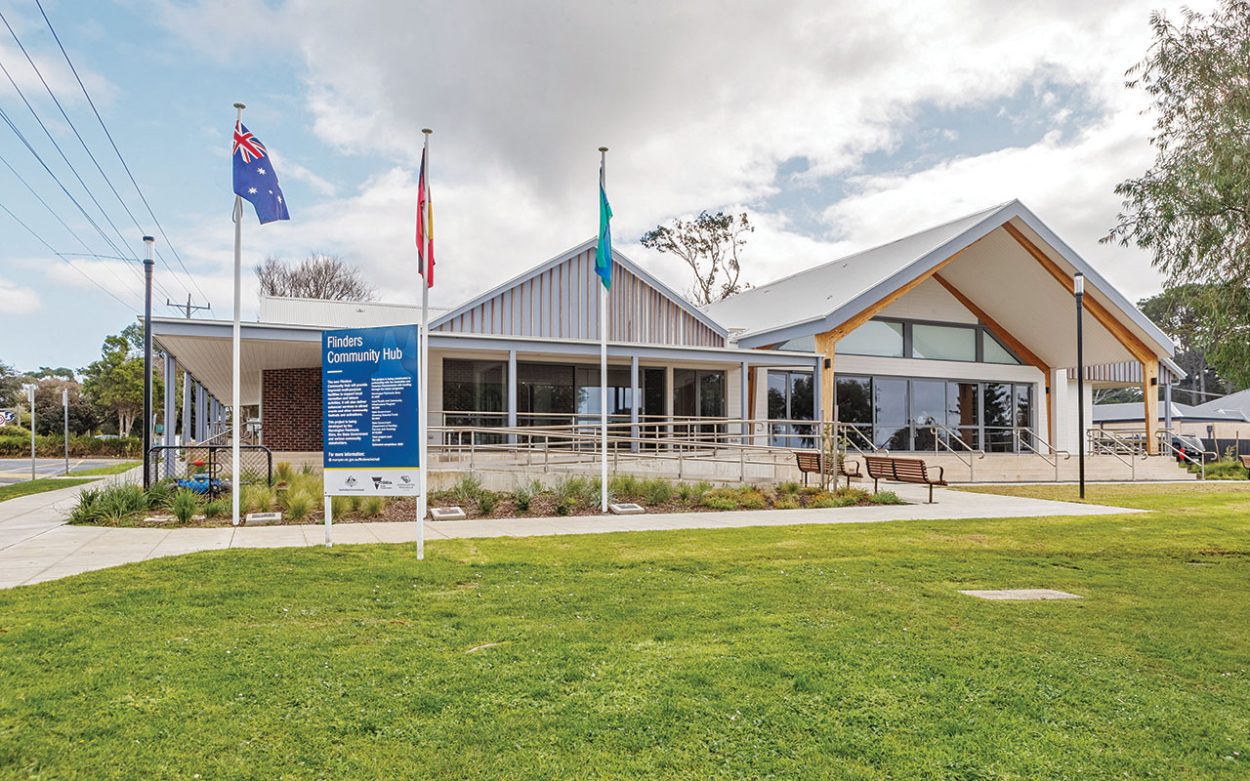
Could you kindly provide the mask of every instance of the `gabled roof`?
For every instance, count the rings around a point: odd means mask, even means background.
[[[519,275],[457,306],[430,323],[430,329],[437,329],[485,302],[508,290],[519,286],[538,277],[582,253],[597,248],[597,237],[592,237]],[[724,327],[627,257],[614,249],[612,254],[614,263],[621,266],[637,277],[676,307],[722,337],[728,337],[728,332]]]
[[[1228,416],[1239,415],[1246,420],[1250,420],[1250,390],[1243,390],[1194,406],[1194,410],[1201,414],[1211,416]]]
[[[958,252],[1011,221],[1029,228],[1069,265],[1085,274],[1088,285],[1108,300],[1149,337],[1158,353],[1166,359],[1174,353],[1172,340],[1016,199],[904,237],[886,244],[802,271],[777,281],[738,294],[708,307],[707,313],[730,329],[742,329],[736,341],[743,346],[762,346],[833,329],[927,273]]]

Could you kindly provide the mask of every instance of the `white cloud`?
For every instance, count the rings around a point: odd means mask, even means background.
[[[22,286],[9,279],[0,276],[0,306],[7,314],[27,314],[35,312],[41,308],[42,302],[40,296],[34,289]]]
[[[298,209],[293,224],[247,230],[250,254],[300,254],[313,248],[341,252],[366,266],[387,298],[415,298],[412,239],[414,172],[424,126],[433,126],[432,160],[440,275],[435,298],[448,305],[589,236],[595,228],[596,146],[606,143],[618,243],[681,288],[687,277],[668,260],[642,252],[630,242],[658,221],[704,209],[745,203],[759,227],[752,239],[750,277],[759,282],[999,201],[1020,197],[1134,297],[1156,285],[1143,253],[1096,244],[1116,215],[1115,182],[1143,171],[1151,158],[1138,96],[1125,92],[1122,73],[1147,51],[1152,0],[1091,3],[1079,0],[1003,8],[990,0],[864,3],[805,0],[726,7],[716,2],[374,4],[369,13],[333,0],[292,0],[280,6],[234,0],[163,6],[162,16],[175,31],[212,52],[243,51],[264,28],[267,46],[298,53],[305,63],[306,99],[317,135],[349,155],[362,148],[391,160],[394,167],[370,178],[353,195],[337,197],[322,178],[323,203]],[[1029,93],[1063,130],[1032,144],[940,161],[924,169],[865,175],[859,167],[870,152],[901,150],[909,124],[927,107],[992,116],[1002,101]],[[845,180],[845,194],[825,210],[826,229],[806,236],[789,216],[760,205],[778,191],[777,165],[796,156],[811,162],[801,180]],[[1068,93],[1094,105],[1095,120],[1075,128]],[[220,225],[204,236],[216,263],[229,256]],[[287,175],[321,178],[285,161]],[[263,19],[265,24],[237,25],[238,18]]]

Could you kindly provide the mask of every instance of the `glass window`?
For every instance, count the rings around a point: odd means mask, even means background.
[[[724,372],[699,372],[699,414],[703,417],[721,417],[725,415]]]
[[[471,431],[476,427],[503,426],[507,423],[505,411],[505,388],[506,364],[500,361],[443,359],[443,403],[445,425],[452,427],[462,427]],[[476,432],[471,435],[478,443],[496,443],[500,440],[498,436]],[[454,441],[463,443],[468,441],[462,432],[454,437]],[[447,436],[451,442],[454,435],[449,432]]]
[[[873,381],[875,416],[874,442],[877,446],[895,450],[910,450],[910,427],[908,423],[908,380],[876,378]]]
[[[601,388],[599,382],[599,367],[576,367],[576,388],[577,412],[581,415],[598,415],[600,411]],[[608,416],[622,416],[627,417],[631,414],[632,396],[630,385],[630,369],[622,367],[608,367]]]
[[[1015,385],[1015,425],[1024,428],[1032,427],[1032,385]]]
[[[987,363],[1019,365],[1019,362],[1011,352],[1010,352],[992,335],[987,331],[983,331],[983,361]]]
[[[790,372],[790,402],[789,417],[794,420],[812,420],[814,416],[814,391],[813,376],[811,372]]]
[[[976,329],[967,327],[929,325],[916,323],[912,327],[912,357],[917,358],[976,362]]]
[[[910,398],[911,408],[911,420],[914,427],[914,448],[920,450],[932,449],[935,444],[935,435],[945,440],[942,429],[934,430],[934,424],[944,424],[945,412],[945,397],[946,383],[942,381],[918,381],[912,381]]]
[[[985,383],[984,388],[984,426],[989,427],[1010,427],[1013,423],[1013,385],[1001,383]]]
[[[978,419],[979,385],[974,382],[948,382],[947,387],[947,426],[954,431],[967,447],[975,449],[979,447],[979,423]],[[962,449],[963,444],[953,438],[950,446]]]
[[[566,425],[572,422],[570,417],[575,410],[574,367],[570,365],[519,363],[518,368],[518,412],[520,425]]]
[[[843,376],[836,379],[836,396],[839,421],[843,423],[858,424],[871,424],[873,419],[873,413],[871,389],[871,380],[867,377],[857,377]]]
[[[890,357],[903,357],[903,324],[896,322],[870,320],[854,330],[837,342],[836,348],[838,352],[855,355],[866,355]]]

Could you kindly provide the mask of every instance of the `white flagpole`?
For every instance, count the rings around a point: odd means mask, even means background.
[[[236,194],[233,215],[235,226],[234,241],[233,298],[232,351],[232,412],[231,489],[232,525],[237,527],[240,523],[240,498],[241,488],[240,453],[241,381],[240,377],[241,351],[241,231],[243,209],[241,196]],[[237,112],[236,123],[240,123],[245,104],[234,103]]]
[[[419,443],[419,480],[417,546],[417,560],[424,560],[425,519],[428,511],[428,347],[428,325],[429,275],[431,259],[428,252],[429,244],[429,227],[428,218],[429,208],[428,185],[430,173],[430,162],[428,154],[429,140],[432,130],[428,128],[423,128],[424,139],[423,156],[425,163],[424,181],[418,185],[424,188],[422,201],[425,207],[419,216],[425,229],[422,233],[427,245],[423,251],[427,254],[422,269],[422,319],[419,337],[419,368],[420,376],[418,429]]]
[[[600,279],[600,357],[601,403],[600,424],[601,446],[601,512],[608,513],[608,427],[607,352],[608,306],[609,300],[608,289]],[[606,155],[607,147],[600,147],[601,157],[601,191],[604,187],[606,176]],[[611,258],[609,254],[608,261],[610,270]]]

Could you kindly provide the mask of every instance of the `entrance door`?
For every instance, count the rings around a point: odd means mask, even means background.
[[[910,421],[913,437],[913,450],[934,450],[940,441],[945,441],[946,437],[940,425],[945,417],[946,403],[946,381],[914,380],[912,384],[910,402]]]

